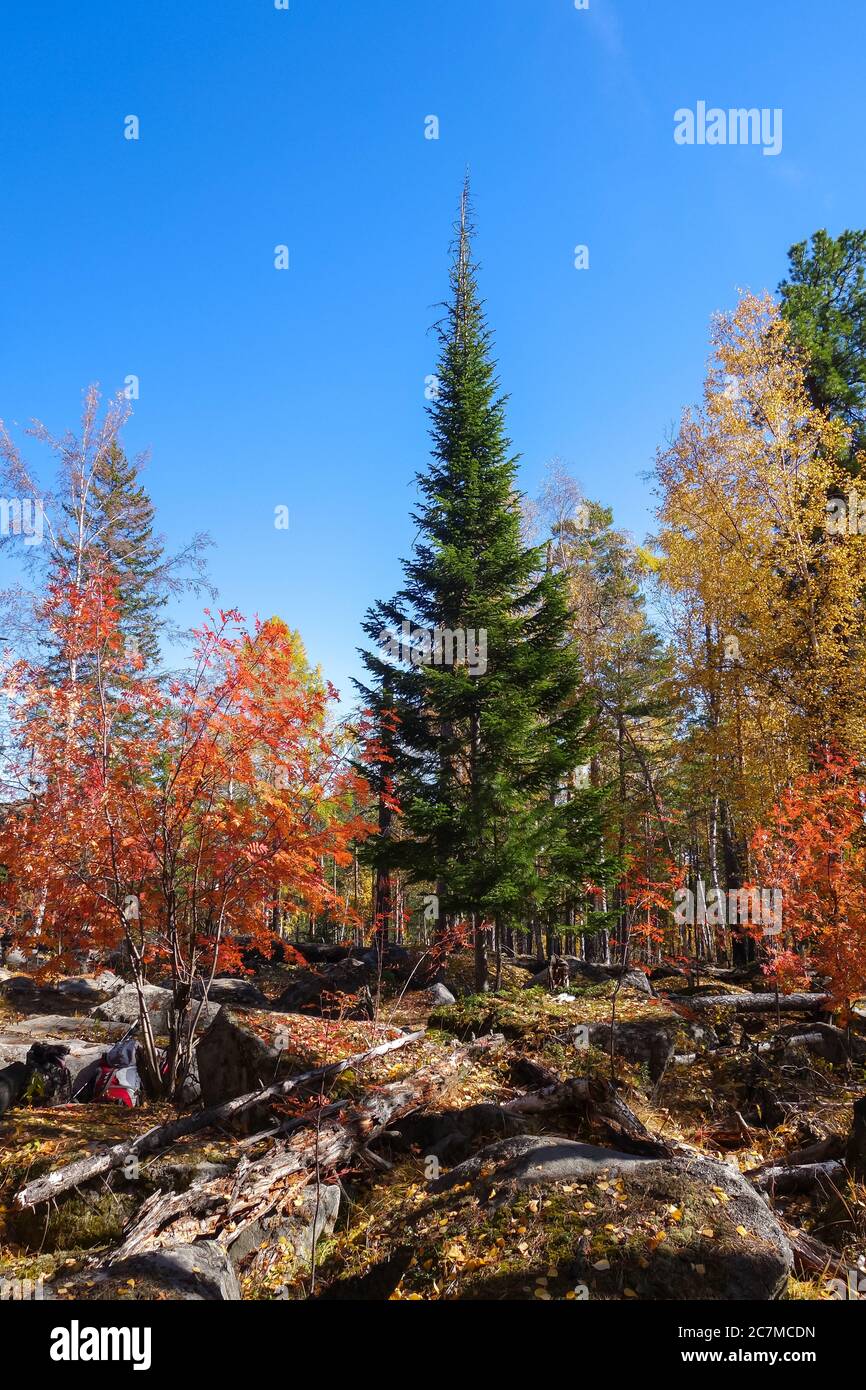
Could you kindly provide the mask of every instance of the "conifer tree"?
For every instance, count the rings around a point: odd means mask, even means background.
[[[100,554],[118,577],[119,628],[127,644],[141,659],[147,669],[153,669],[159,661],[160,612],[167,602],[167,592],[161,580],[165,557],[161,539],[154,531],[155,508],[141,481],[139,470],[115,440],[98,467],[94,477],[91,502]]]
[[[129,405],[120,395],[103,407],[98,389],[92,385],[85,393],[80,430],[56,437],[38,420],[27,433],[50,448],[58,462],[55,487],[46,489],[0,421],[0,486],[18,496],[41,498],[45,543],[28,548],[23,559],[36,584],[30,593],[20,585],[0,594],[0,621],[15,634],[16,645],[26,650],[31,633],[40,629],[33,616],[49,583],[85,588],[90,581],[107,581],[114,586],[119,607],[119,632],[128,656],[152,673],[159,662],[160,636],[167,626],[162,612],[171,594],[213,592],[206,575],[205,552],[211,541],[199,532],[175,554],[166,555],[163,538],[154,531],[154,507],[141,478],[141,462],[127,458],[119,438],[129,415]],[[86,680],[93,670],[93,654],[56,652],[51,665],[59,679]]]
[[[859,474],[862,464],[856,457],[866,449],[866,231],[845,231],[836,239],[822,229],[814,233],[809,242],[796,243],[789,251],[789,278],[780,284],[781,307],[797,342],[806,353],[805,382],[813,404],[841,421],[852,433],[844,454],[850,472]]]
[[[390,867],[403,867],[414,882],[436,882],[441,917],[468,920],[474,932],[476,989],[487,988],[487,934],[495,925],[501,943],[503,926],[536,905],[544,891],[544,863],[569,863],[586,887],[607,873],[597,822],[599,790],[583,789],[560,794],[578,765],[587,761],[587,710],[580,697],[576,650],[568,642],[569,612],[563,577],[545,565],[541,550],[524,546],[514,457],[505,430],[505,399],[500,393],[473,261],[468,186],[463,190],[450,279],[450,297],[439,325],[438,391],[430,406],[432,458],[417,480],[421,500],[412,517],[419,530],[411,558],[404,562],[405,585],[392,601],[374,604],[365,617],[363,628],[379,649],[361,653],[373,683],[359,687],[376,716],[394,713],[393,781],[402,816],[401,835],[378,845]]]

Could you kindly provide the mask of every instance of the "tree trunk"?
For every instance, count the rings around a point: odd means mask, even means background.
[[[474,980],[476,993],[486,993],[488,989],[488,974],[485,933],[479,913],[471,913],[471,919],[473,932],[475,973]]]
[[[80,1159],[50,1172],[28,1184],[16,1194],[15,1201],[20,1207],[33,1206],[51,1199],[64,1190],[124,1165],[130,1160],[150,1155],[188,1135],[213,1126],[226,1125],[265,1102],[282,1097],[311,1082],[325,1080],[420,1039],[424,1032],[414,1032],[385,1042],[343,1061],[309,1071],[257,1091],[244,1094],[224,1103],[154,1128],[133,1140],[116,1145],[103,1152]]]

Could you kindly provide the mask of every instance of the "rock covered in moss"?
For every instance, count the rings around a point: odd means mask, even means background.
[[[647,975],[641,969],[615,966],[605,966],[583,961],[573,956],[564,956],[559,959],[567,970],[569,981],[599,984],[620,980],[622,985],[635,990],[639,993],[649,997],[654,993]],[[549,982],[548,969],[544,969],[535,973],[524,983],[524,988],[547,987]]]
[[[540,1194],[533,1204],[539,1223],[573,1217],[573,1242],[567,1266],[569,1278],[587,1287],[590,1298],[772,1300],[784,1290],[794,1262],[790,1244],[767,1202],[736,1169],[716,1160],[701,1158],[652,1159],[551,1136],[542,1138],[525,1134],[489,1145],[430,1185],[433,1193],[473,1191],[497,1210],[522,1201],[525,1194]]]

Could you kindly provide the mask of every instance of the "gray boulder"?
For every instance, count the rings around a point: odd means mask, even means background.
[[[658,1165],[661,1161],[553,1136],[541,1138],[524,1134],[502,1140],[486,1147],[431,1184],[432,1191],[439,1192],[479,1179],[483,1173],[488,1181],[495,1172],[495,1186],[510,1186],[517,1189],[562,1182],[584,1182],[620,1176],[637,1166],[650,1167]]]
[[[351,947],[318,942],[308,942],[300,941],[292,944],[295,950],[311,964],[332,963],[346,959],[353,953]]]
[[[273,1006],[280,1012],[337,1012],[346,1017],[345,1008],[339,1004],[334,1005],[328,997],[360,994],[375,984],[376,972],[373,966],[368,962],[354,957],[329,965],[324,965],[321,970],[298,970]],[[350,1011],[348,1016],[365,1016],[363,1005],[359,1011]]]
[[[65,1038],[62,1042],[70,1049],[65,1061],[72,1080],[73,1090],[78,1076],[83,1070],[101,1056],[104,1048],[82,1040]],[[10,1043],[5,1035],[0,1035],[0,1067],[4,1067],[15,1061],[24,1062],[31,1043]],[[59,1038],[48,1041],[61,1041]]]
[[[84,1039],[79,1036],[83,1019],[56,1015],[35,1015],[9,1025],[0,1032],[0,1066],[5,1066],[14,1061],[24,1061],[31,1045],[36,1042],[61,1043],[70,1049],[65,1061],[73,1081],[73,1091],[79,1073],[102,1055],[113,1039],[121,1035],[124,1030],[123,1025],[108,1025],[104,1027],[105,1038],[101,1040]]]
[[[186,1245],[169,1245],[164,1248],[134,1256],[110,1267],[105,1279],[123,1286],[132,1277],[152,1296],[182,1301],[240,1301],[241,1293],[234,1267],[225,1249],[215,1241],[205,1240]]]
[[[0,1068],[12,1063],[24,1061],[33,1042],[61,1043],[70,1050],[64,1061],[72,1078],[73,1090],[77,1078],[84,1068],[97,1060],[109,1044],[90,1042],[74,1036],[67,1031],[45,1030],[34,1026],[25,1032],[20,1024],[4,1030],[0,1035]],[[32,1020],[25,1020],[29,1025]]]
[[[519,1134],[525,1122],[524,1117],[510,1114],[497,1104],[483,1102],[457,1109],[434,1112],[414,1112],[394,1122],[393,1136],[398,1136],[405,1146],[417,1148],[426,1160],[432,1157],[449,1164],[459,1162],[469,1156],[480,1140]]]
[[[135,985],[127,984],[110,999],[96,1006],[91,1012],[91,1017],[104,1021],[131,1024],[139,1018],[139,998]],[[168,1014],[172,1000],[171,992],[154,985],[145,984],[143,990],[146,1006],[154,1028],[159,1033],[165,1032],[168,1025]]]
[[[198,1074],[203,1102],[207,1106],[218,1104],[281,1079],[297,1069],[296,1062],[287,1051],[294,1018],[271,1011],[239,1010],[226,1006],[221,1008],[214,1021],[199,1040],[196,1051]],[[252,1119],[241,1127],[248,1129]]]
[[[63,979],[56,984],[55,988],[58,992],[83,1001],[99,1002],[120,992],[125,986],[125,981],[110,971],[104,971],[98,975],[90,977],[86,976]]]
[[[0,986],[0,991],[5,995],[30,995],[34,996],[40,994],[40,987],[30,976],[14,975],[5,979]]]
[[[454,994],[448,988],[445,984],[438,982],[431,985],[426,991],[426,996],[428,1000],[434,1007],[438,1005],[450,1005],[456,1002]]]
[[[182,1082],[178,1097],[179,1102],[183,1105],[192,1105],[201,1099],[201,1085],[198,1070],[197,1056],[194,1051],[191,1060],[190,1068]]]
[[[231,1004],[243,1007],[260,1008],[268,1008],[269,1002],[262,992],[248,980],[234,977],[218,977],[213,980],[208,989],[208,1000],[220,1004]],[[203,991],[203,984],[197,980],[193,993],[196,998],[200,998]]]
[[[653,1020],[633,1022],[620,1022],[615,1025],[614,1054],[630,1062],[646,1065],[652,1082],[656,1082],[664,1073],[674,1052],[677,1027],[675,1023],[663,1026]],[[592,1023],[587,1026],[590,1045],[608,1053],[611,1043],[611,1025],[607,1023]]]
[[[31,1042],[65,1041],[69,1037],[79,1035],[88,1024],[84,1018],[57,1014],[36,1014],[7,1025],[4,1030],[4,1035]],[[92,1030],[109,1040],[120,1035],[123,1030],[116,1025],[106,1025]]]
[[[592,1212],[580,1221],[592,1234],[594,1225],[603,1232],[614,1214],[622,1222],[618,1207],[608,1212],[611,1179],[626,1200],[626,1211],[637,1211],[664,1230],[664,1240],[651,1248],[651,1258],[643,1258],[639,1242],[607,1243],[608,1255],[597,1260],[576,1229],[573,1275],[591,1289],[590,1297],[617,1298],[629,1287],[643,1299],[774,1300],[784,1291],[794,1263],[790,1244],[767,1202],[739,1171],[719,1161],[697,1157],[655,1160],[557,1137],[522,1135],[491,1144],[430,1185],[437,1194],[468,1184],[495,1192],[495,1206],[513,1202],[520,1193],[537,1188],[563,1189],[579,1188],[572,1198],[578,1210]]]
[[[129,1026],[139,1018],[139,1000],[135,985],[127,984],[111,998],[100,1004],[89,1013],[91,1017],[98,1020],[123,1023]],[[167,1032],[172,998],[171,991],[147,983],[143,989],[147,1009],[154,1031],[158,1034]],[[208,1002],[203,1007],[199,1027],[207,1027],[219,1012],[220,1004]]]

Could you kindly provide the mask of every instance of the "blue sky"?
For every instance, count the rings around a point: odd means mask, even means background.
[[[820,227],[866,226],[862,57],[866,47],[866,8],[841,0],[733,0],[715,6],[670,0],[528,0],[291,0],[288,12],[265,0],[150,0],[144,5],[43,0],[3,9],[0,126],[4,214],[0,222],[0,417],[22,423],[36,415],[57,431],[76,424],[83,387],[95,380],[109,393],[137,374],[141,392],[126,437],[128,451],[150,450],[147,481],[170,545],[201,529],[215,539],[210,565],[224,605],[286,618],[345,695],[366,603],[394,591],[412,536],[413,475],[427,457],[424,381],[436,364],[430,327],[446,288],[447,248],[464,168],[472,170],[481,272],[524,490],[533,494],[555,455],[640,538],[651,525],[652,492],[641,476],[703,378],[710,313],[734,305],[739,288],[776,288],[790,244]],[[703,99],[711,106],[783,109],[783,152],[767,158],[758,147],[677,146],[673,112]],[[290,247],[290,270],[274,270],[275,245]],[[124,118],[139,116],[140,140],[124,139]],[[574,269],[575,245],[589,246],[589,270]],[[289,507],[289,531],[273,528],[275,506]],[[428,115],[440,119],[439,140],[424,139]]]

